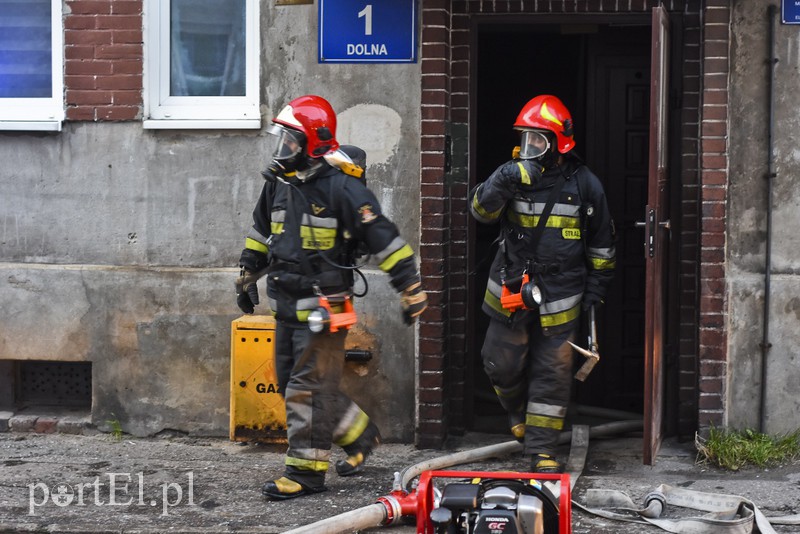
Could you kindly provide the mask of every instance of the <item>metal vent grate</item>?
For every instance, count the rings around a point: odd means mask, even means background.
[[[76,407],[91,407],[91,363],[81,362],[22,361],[18,361],[17,402],[24,405],[50,405]]]

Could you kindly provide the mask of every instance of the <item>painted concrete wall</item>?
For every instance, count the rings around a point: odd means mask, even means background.
[[[44,359],[93,362],[93,422],[102,428],[117,418],[125,431],[141,436],[172,428],[196,434],[223,435],[228,434],[230,323],[240,315],[233,291],[237,262],[262,180],[258,172],[267,165],[263,131],[145,131],[139,122],[119,123],[66,123],[61,134],[0,133],[0,360]],[[317,5],[280,6],[262,2],[262,117],[264,126],[291,99],[310,92],[327,98],[339,114],[338,140],[363,147],[368,153],[368,184],[416,251],[419,231],[419,65],[318,65],[316,43]],[[402,325],[398,298],[383,273],[373,267],[365,269],[370,293],[355,303],[362,322],[349,337],[348,345],[371,349],[375,358],[367,366],[350,366],[344,380],[345,387],[378,422],[387,440],[412,441],[414,428],[415,330]]]
[[[775,97],[774,152],[776,176],[773,181],[772,210],[772,268],[769,313],[769,340],[773,346],[766,353],[766,431],[773,433],[792,431],[800,427],[800,274],[800,189],[800,152],[797,147],[797,133],[800,129],[800,108],[797,97],[800,84],[800,26],[780,24],[780,1],[740,0],[732,3],[730,106],[730,179],[727,225],[727,275],[729,380],[727,393],[728,425],[738,428],[759,428],[761,399],[762,341],[764,330],[765,271],[767,243],[767,186],[769,122],[769,45],[767,4],[779,6],[774,46],[777,57],[774,91]]]

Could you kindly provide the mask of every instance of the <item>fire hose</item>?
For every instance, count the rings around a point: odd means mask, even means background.
[[[761,534],[777,534],[771,524],[800,525],[800,515],[767,518],[752,501],[741,496],[694,491],[662,484],[644,498],[645,508],[638,508],[626,494],[617,490],[597,489],[587,489],[584,505],[574,500],[573,505],[588,513],[609,519],[653,525],[672,533],[700,534],[751,534],[755,525]],[[688,517],[680,519],[669,519],[660,517],[668,505],[709,512],[699,517]]]
[[[800,515],[767,518],[753,502],[740,496],[710,493],[661,485],[644,497],[644,507],[637,507],[627,495],[617,490],[588,489],[582,503],[572,499],[571,504],[584,512],[608,519],[652,525],[671,533],[692,534],[751,534],[756,526],[761,534],[776,534],[771,525],[800,525]],[[416,516],[425,504],[415,491],[407,492],[410,483],[420,474],[420,489],[429,482],[429,475],[440,473],[434,470],[505,456],[522,450],[522,445],[515,440],[446,455],[421,462],[396,473],[392,492],[370,505],[288,531],[284,534],[344,534],[378,526],[387,526],[398,523],[402,517]],[[558,440],[560,445],[572,440],[572,449],[566,469],[573,474],[569,486],[574,485],[582,469],[589,437],[604,437],[641,429],[641,420],[623,420],[593,427],[575,426],[573,432],[563,432]],[[708,512],[702,516],[671,519],[662,517],[668,505]]]
[[[413,465],[396,474],[392,492],[388,495],[380,498],[376,503],[285,532],[284,534],[340,534],[356,532],[361,529],[384,525],[396,524],[404,516],[414,516],[417,512],[417,493],[407,491],[411,481],[425,472],[438,470],[458,465],[506,456],[510,454],[522,451],[522,444],[515,440],[446,455],[421,462]],[[589,428],[589,436],[594,437],[603,437],[642,429],[642,420],[627,420],[600,425]],[[573,436],[571,431],[560,433],[558,444],[569,443]]]

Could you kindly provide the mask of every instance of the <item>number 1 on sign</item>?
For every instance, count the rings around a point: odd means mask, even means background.
[[[359,18],[365,17],[365,35],[372,35],[372,5],[368,4],[363,10],[358,13]]]

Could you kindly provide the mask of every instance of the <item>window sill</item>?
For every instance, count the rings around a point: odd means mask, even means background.
[[[208,129],[212,130],[223,129],[261,129],[261,120],[260,119],[224,120],[165,120],[147,119],[143,121],[143,129]]]
[[[62,128],[62,121],[12,121],[0,120],[0,131],[53,131],[60,132]]]

